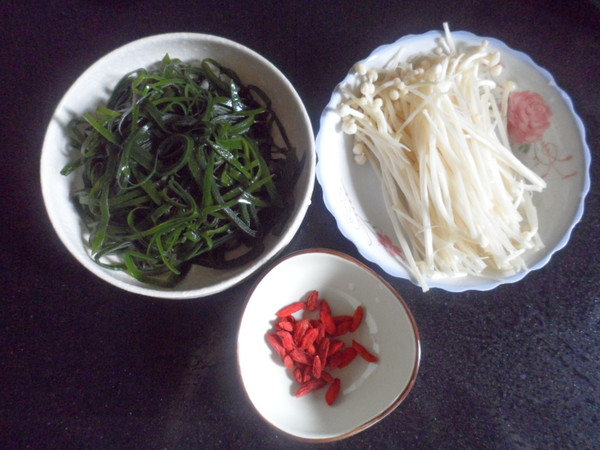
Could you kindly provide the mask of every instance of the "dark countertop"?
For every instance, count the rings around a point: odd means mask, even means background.
[[[39,182],[39,157],[46,126],[57,103],[81,72],[106,53],[134,39],[165,32],[190,31],[220,35],[242,43],[267,57],[287,75],[303,98],[317,133],[320,114],[335,86],[355,61],[404,35],[439,29],[445,20],[454,29],[497,38],[526,53],[553,74],[558,84],[569,94],[587,129],[587,140],[593,155],[590,191],[585,213],[566,248],[557,253],[547,266],[514,285],[502,286],[490,292],[447,293],[435,289],[425,294],[408,282],[382,274],[406,299],[419,326],[422,340],[422,361],[416,384],[404,403],[383,421],[352,438],[322,447],[353,448],[488,448],[498,449],[599,448],[600,383],[600,212],[599,165],[594,157],[599,149],[600,7],[597,1],[505,1],[285,2],[143,1],[5,0],[0,7],[2,79],[1,126],[3,162],[0,166],[2,221],[0,271],[3,289],[0,317],[0,448],[297,448],[309,446],[293,441],[264,423],[247,400],[237,372],[235,341],[245,295],[255,278],[212,298],[183,301],[165,301],[129,294],[94,278],[61,245],[45,213]],[[283,254],[310,247],[330,247],[361,259],[353,245],[344,239],[324,206],[318,183],[303,227]]]

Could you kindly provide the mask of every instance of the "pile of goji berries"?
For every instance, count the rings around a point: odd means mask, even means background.
[[[315,290],[308,295],[306,301],[293,302],[276,313],[277,319],[273,330],[267,333],[267,341],[280,356],[285,366],[292,371],[295,379],[300,385],[295,395],[300,397],[330,384],[324,399],[330,406],[336,401],[341,389],[340,378],[332,376],[328,371],[346,367],[359,355],[369,362],[377,362],[378,358],[353,338],[349,346],[338,337],[357,330],[364,318],[364,307],[358,306],[352,315],[333,315],[330,306],[326,300],[319,297],[319,292]],[[309,316],[312,312],[314,317],[295,318],[294,314],[301,311]]]

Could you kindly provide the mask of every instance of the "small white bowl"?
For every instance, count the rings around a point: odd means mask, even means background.
[[[546,180],[547,188],[535,198],[539,220],[539,232],[546,248],[530,252],[523,255],[529,269],[508,277],[497,272],[487,271],[483,275],[427,280],[429,286],[455,292],[470,290],[490,290],[501,284],[519,281],[529,272],[544,267],[554,253],[566,245],[572,230],[583,214],[585,197],[590,187],[589,171],[591,156],[585,138],[585,132],[582,122],[575,112],[571,101],[567,94],[558,87],[551,74],[537,65],[524,53],[513,50],[497,39],[479,37],[468,32],[457,31],[451,33],[456,44],[479,45],[485,38],[489,43],[489,48],[500,52],[505,68],[502,76],[517,82],[520,90],[531,90],[542,96],[552,110],[552,121],[538,145],[527,153],[516,152],[525,164]],[[344,236],[354,243],[361,255],[393,276],[414,281],[394,252],[395,233],[384,204],[382,189],[374,171],[369,164],[360,166],[354,162],[352,151],[353,139],[341,131],[341,121],[336,109],[342,98],[338,84],[322,114],[317,139],[317,178],[322,187],[325,205],[336,219],[337,225]],[[363,61],[368,67],[381,68],[393,57],[404,60],[413,55],[432,50],[443,34],[437,30],[420,35],[406,36],[391,44],[378,47]],[[355,75],[351,71],[339,85],[352,85]]]
[[[122,289],[148,296],[177,299],[194,298],[215,294],[231,287],[253,274],[287,246],[299,228],[309,205],[314,186],[315,160],[314,137],[310,120],[301,99],[287,78],[270,62],[252,50],[237,43],[220,37],[194,33],[170,33],[140,39],[115,50],[96,62],[80,76],[60,101],[48,126],[41,155],[41,181],[43,196],[50,219],[60,239],[77,260],[98,277]],[[264,251],[254,260],[240,267],[224,270],[217,270],[196,266],[191,269],[186,278],[173,288],[159,288],[142,283],[122,272],[111,271],[101,267],[90,258],[88,247],[83,238],[84,227],[70,197],[78,173],[65,177],[59,173],[68,161],[66,127],[72,117],[96,109],[97,105],[107,100],[111,90],[122,76],[136,69],[148,67],[160,61],[168,53],[170,57],[188,61],[197,61],[209,57],[234,70],[245,84],[254,84],[263,89],[271,99],[300,160],[304,159],[304,165],[294,190],[294,208],[282,232],[276,236],[272,234],[266,237]]]
[[[237,345],[239,369],[246,392],[257,411],[269,424],[297,440],[315,442],[326,442],[342,439],[357,433],[378,422],[390,413],[405,399],[415,382],[420,360],[420,340],[416,323],[406,303],[392,287],[371,269],[348,255],[325,249],[312,249],[294,253],[278,261],[261,276],[249,294],[240,326]],[[365,319],[356,332],[340,337],[349,344],[354,339],[371,349],[379,356],[379,363],[369,363],[357,357],[351,364],[342,369],[336,369],[335,376],[341,377],[342,387],[341,395],[331,407],[324,400],[326,388],[298,398],[293,395],[299,386],[266,341],[266,333],[272,329],[276,318],[275,313],[285,305],[304,299],[311,290],[318,290],[321,298],[327,299],[334,314],[351,314],[358,305],[365,307]]]

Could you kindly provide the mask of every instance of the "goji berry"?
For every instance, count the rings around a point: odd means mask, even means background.
[[[340,353],[341,355],[341,360],[338,366],[338,368],[344,368],[354,360],[358,353],[356,349],[352,347],[347,347]]]
[[[292,332],[294,328],[294,326],[290,321],[286,320],[280,320],[276,325],[277,328],[280,329],[287,331]]]
[[[319,355],[315,356],[313,360],[312,371],[312,375],[316,378],[321,378],[322,369],[322,365],[320,357],[318,356]]]
[[[352,318],[352,322],[351,331],[353,332],[357,330],[363,319],[364,313],[364,309],[363,307],[359,305],[355,310],[353,315]]]
[[[301,368],[300,367],[296,367],[293,372],[295,380],[300,384],[302,384],[304,380],[303,379],[303,372]]]
[[[335,333],[331,334],[334,336],[341,336],[349,332],[351,327],[352,323],[351,321],[343,321],[336,325],[336,328]]]
[[[319,298],[319,291],[315,290],[310,293],[306,302],[306,309],[309,311],[314,311],[318,308],[319,304],[318,300]]]
[[[306,331],[306,332],[302,338],[301,344],[300,347],[304,349],[308,349],[311,345],[313,345],[320,331],[316,328],[311,328]]]
[[[330,369],[336,369],[340,366],[342,359],[342,352],[340,351],[328,357],[327,364],[328,365]]]
[[[319,323],[317,327],[319,331],[319,333],[317,337],[316,342],[320,344],[323,340],[324,339],[326,334],[326,330],[325,325],[321,322],[323,321],[319,321]]]
[[[291,370],[293,370],[295,366],[293,359],[291,358],[289,354],[283,357],[283,362],[286,367]]]
[[[282,344],[286,351],[290,351],[296,347],[296,346],[293,339],[291,334],[287,331],[283,330],[279,330],[276,334],[280,337]]]
[[[353,316],[347,315],[335,315],[337,316],[332,316],[333,319],[336,324],[337,325],[343,322],[349,321],[352,322],[353,318]]]
[[[326,401],[330,406],[334,404],[339,395],[341,388],[341,382],[339,378],[335,378],[328,388],[325,398],[326,398]]]
[[[334,381],[334,377],[326,371],[322,371],[321,374],[321,378],[326,381],[326,382],[331,383]]]
[[[300,345],[304,336],[306,332],[311,326],[310,321],[306,319],[298,320],[294,326],[293,334],[295,345]]]
[[[337,329],[335,322],[334,322],[330,313],[322,310],[321,313],[321,319],[325,327],[327,334],[328,332],[331,336],[335,334]]]
[[[289,352],[289,356],[295,361],[301,363],[301,364],[312,365],[312,356],[308,354],[304,351],[296,347]]]
[[[321,313],[326,312],[330,315],[333,313],[329,304],[326,299],[321,299],[320,302],[320,306],[319,308]]]
[[[280,337],[275,333],[268,333],[266,336],[267,340],[269,343],[276,351],[282,358],[286,355],[286,351],[282,344]]]
[[[352,339],[352,348],[354,348],[362,358],[369,362],[378,362],[378,359],[379,360],[377,356],[371,353],[362,345],[356,341]]]
[[[305,365],[303,369],[303,378],[302,382],[304,383],[307,382],[313,378],[312,373],[312,366],[310,365]]]
[[[307,303],[299,301],[291,304],[279,310],[276,314],[279,317],[283,317],[290,316],[299,311],[305,309]]]
[[[330,347],[328,353],[329,357],[335,354],[345,346],[344,342],[336,339],[330,341]]]
[[[321,343],[318,350],[318,355],[322,364],[325,365],[327,360],[330,346],[330,339],[326,337],[325,337]]]
[[[300,397],[305,395],[315,390],[319,389],[323,387],[327,384],[325,380],[319,379],[312,379],[303,383],[299,388],[296,393],[296,397]]]

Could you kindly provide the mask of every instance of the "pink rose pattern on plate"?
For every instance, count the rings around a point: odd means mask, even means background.
[[[544,134],[551,124],[552,110],[543,98],[537,93],[530,91],[521,91],[512,93],[509,99],[507,117],[509,137],[522,153],[528,153],[532,150],[533,158],[537,166],[544,166],[544,172],[540,175],[545,178],[552,170],[564,179],[574,176],[578,172],[564,173],[557,167],[557,163],[570,161],[572,156],[561,157],[556,145],[547,143],[543,139]]]
[[[522,144],[533,143],[541,140],[545,131],[549,128],[552,112],[550,108],[540,95],[531,91],[522,91],[511,94],[509,101],[508,112],[508,133],[516,144]]]

